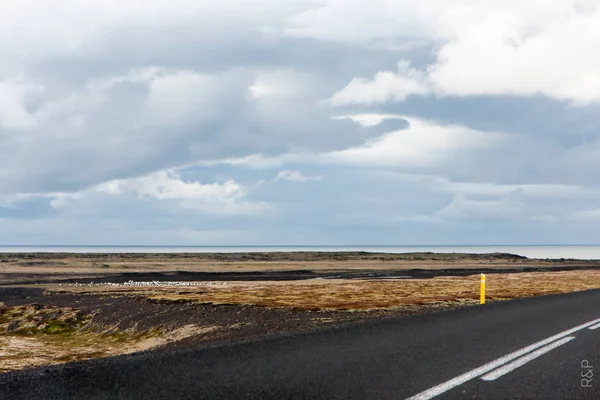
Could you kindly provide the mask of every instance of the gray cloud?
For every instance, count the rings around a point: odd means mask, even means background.
[[[486,64],[487,71],[476,70],[447,44],[473,45],[466,37],[452,38],[446,6],[438,12],[433,1],[389,6],[376,0],[364,10],[360,2],[239,0],[158,2],[116,2],[100,7],[88,2],[44,2],[36,14],[19,1],[9,1],[0,6],[0,142],[0,241],[44,242],[44,232],[56,231],[59,241],[151,243],[242,243],[255,242],[324,243],[472,243],[476,241],[583,241],[598,230],[589,224],[599,210],[597,172],[600,167],[600,122],[594,90],[576,82],[581,91],[565,91],[553,78],[534,80],[538,88],[477,88],[466,74],[463,88],[433,75],[426,65],[445,67],[461,62],[473,77],[504,76]],[[422,74],[420,85],[401,95],[384,93],[375,100],[359,98],[351,104],[329,101],[357,77],[371,83],[379,72],[395,71],[389,82],[401,75],[396,66],[403,59]],[[240,192],[231,204],[244,212],[216,212],[220,190],[228,182]],[[399,116],[365,128],[342,116],[377,113]],[[571,71],[588,71],[591,57],[573,52]],[[97,189],[116,179],[128,190],[110,194]],[[517,1],[510,1],[505,11],[529,19]],[[554,24],[543,20],[539,30],[553,38]],[[514,76],[529,76],[522,63],[512,63]],[[166,187],[172,188],[169,196],[139,196]],[[410,119],[421,121],[432,129],[421,130],[409,125]],[[152,180],[167,170],[178,179]],[[255,204],[265,207],[261,213],[249,212]],[[10,29],[20,29],[19,41]],[[551,228],[564,222],[564,231]],[[167,232],[157,239],[152,232]],[[355,29],[359,20],[365,29]]]

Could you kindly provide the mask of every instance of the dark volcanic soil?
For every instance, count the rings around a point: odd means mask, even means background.
[[[215,328],[166,346],[185,346],[252,339],[272,335],[308,331],[334,325],[378,318],[427,313],[462,306],[458,305],[412,306],[393,311],[385,310],[361,312],[327,311],[303,311],[291,309],[236,305],[219,305],[152,301],[147,299],[116,296],[64,294],[44,295],[43,289],[19,286],[29,283],[121,283],[131,281],[288,281],[310,279],[354,279],[371,280],[429,278],[441,276],[467,276],[480,273],[503,273],[600,269],[600,261],[562,260],[531,260],[514,254],[446,254],[424,253],[398,254],[359,252],[265,252],[259,253],[99,254],[47,253],[0,253],[0,272],[3,266],[14,266],[10,273],[0,274],[0,305],[12,306],[36,303],[47,306],[70,307],[94,314],[90,329],[103,332],[110,329],[130,330],[142,332],[156,330],[167,331],[190,325]],[[246,270],[234,272],[185,271],[186,265],[193,265],[197,261],[212,265],[235,266],[238,261]],[[132,265],[139,270],[129,272],[111,271],[112,263],[124,269]],[[345,268],[348,261],[364,260],[366,267]],[[277,264],[290,261],[297,262],[291,269],[276,270]],[[143,268],[145,264],[172,269],[152,271]],[[416,268],[398,268],[392,263],[402,259],[398,265],[406,265],[405,261]],[[275,266],[261,270],[260,262],[270,262]],[[325,261],[326,268],[316,267],[318,263],[306,264],[301,263]],[[90,268],[85,274],[77,270],[82,265]],[[429,269],[439,262],[444,264]]]
[[[164,281],[168,282],[213,281],[290,281],[312,279],[346,279],[369,280],[397,278],[410,279],[428,279],[443,276],[468,276],[481,273],[494,273],[551,272],[581,270],[600,270],[600,267],[562,266],[543,267],[537,266],[521,266],[521,267],[497,269],[493,268],[430,269],[416,269],[382,270],[367,269],[363,270],[317,271],[304,270],[280,271],[221,272],[197,272],[183,271],[161,272],[132,272],[116,274],[91,274],[86,277],[78,276],[74,278],[69,275],[61,274],[10,274],[14,281],[6,282],[2,285],[17,285],[24,282],[49,284],[54,283],[122,283],[130,281]]]
[[[436,253],[428,252],[406,253],[381,253],[361,251],[333,252],[303,251],[295,251],[293,252],[257,252],[235,253],[44,253],[40,252],[30,253],[0,253],[0,262],[20,261],[25,265],[39,265],[48,264],[48,260],[68,260],[79,259],[83,260],[122,261],[134,260],[161,261],[167,260],[176,261],[205,261],[228,262],[263,261],[338,261],[361,260],[501,260],[527,261],[528,257],[506,253],[469,254],[457,253]]]
[[[273,335],[309,331],[322,327],[383,317],[389,317],[438,311],[447,308],[453,308],[457,306],[408,308],[400,311],[347,312],[325,311],[302,311],[287,309],[231,305],[204,305],[185,302],[156,302],[150,300],[121,296],[79,295],[43,295],[41,289],[21,288],[0,288],[0,301],[6,306],[13,306],[37,303],[45,306],[70,307],[95,314],[89,328],[100,332],[115,327],[121,330],[134,330],[140,332],[158,329],[166,331],[192,324],[203,326],[218,326],[218,329],[168,344],[168,348],[203,344],[212,344],[254,339]]]
[[[369,269],[365,270],[345,270],[329,272],[320,272],[307,270],[285,271],[224,272],[191,272],[187,271],[140,273],[126,273],[94,278],[90,280],[72,279],[57,280],[49,283],[72,283],[76,282],[87,283],[93,281],[97,283],[123,283],[131,280],[136,281],[261,281],[288,281],[320,278],[321,279],[355,279],[364,280],[396,278],[417,279],[426,279],[443,276],[468,276],[481,273],[505,273],[538,272],[550,271],[554,272],[563,271],[582,270],[582,267],[574,266],[539,267],[524,267],[497,269],[487,268],[437,269],[426,269],[378,270]],[[586,270],[600,270],[600,267],[587,267]]]

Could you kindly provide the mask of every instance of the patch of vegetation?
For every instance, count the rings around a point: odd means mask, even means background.
[[[26,306],[6,307],[0,308],[0,334],[6,334],[23,336],[41,334],[54,335],[72,335],[85,327],[92,317],[92,314],[87,314],[80,310],[68,308],[49,307],[34,303]]]
[[[472,305],[479,303],[479,274],[462,277],[438,277],[430,279],[419,279],[368,281],[344,281],[324,280],[320,282],[294,283],[281,282],[265,284],[259,282],[220,287],[205,288],[198,290],[191,288],[186,292],[169,288],[150,291],[136,290],[129,293],[157,302],[189,302],[201,304],[226,305],[248,305],[272,308],[287,308],[304,311],[334,310],[343,311],[362,311],[394,309],[405,307]],[[600,271],[594,270],[580,271],[503,273],[504,274],[488,274],[486,294],[488,301],[498,301],[525,297],[545,295],[600,288]]]
[[[40,331],[45,334],[71,334],[75,333],[78,329],[74,324],[70,324],[64,321],[52,321],[42,328],[41,327]]]

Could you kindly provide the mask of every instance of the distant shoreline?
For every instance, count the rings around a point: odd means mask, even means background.
[[[532,258],[516,254],[496,252],[488,253],[465,253],[421,252],[397,253],[358,251],[277,251],[267,252],[263,251],[251,252],[163,252],[143,252],[139,253],[131,252],[0,252],[0,263],[31,260],[73,260],[100,261],[105,260],[118,261],[182,261],[191,262],[195,261],[236,262],[274,262],[291,261],[295,262],[344,261],[385,261],[426,262],[454,262],[467,261],[499,263],[568,263],[580,263],[600,265],[600,259],[554,258]]]
[[[500,245],[488,246],[484,245],[464,246],[445,245],[439,246],[427,246],[423,245],[405,246],[382,245],[378,246],[369,245],[359,246],[350,245],[342,246],[284,246],[280,245],[264,246],[253,245],[245,246],[101,246],[97,245],[89,246],[38,246],[23,245],[19,246],[0,246],[0,254],[19,254],[28,253],[43,254],[47,253],[84,254],[208,254],[242,253],[247,254],[267,253],[271,254],[282,253],[348,253],[365,252],[369,253],[388,254],[430,253],[439,254],[490,254],[494,253],[513,254],[539,260],[556,259],[589,260],[600,260],[600,246],[588,245],[559,245],[555,246],[547,245],[522,245],[514,246]]]

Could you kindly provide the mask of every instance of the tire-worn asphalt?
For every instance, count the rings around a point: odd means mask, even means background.
[[[328,330],[223,346],[171,351],[156,351],[0,374],[0,399],[305,399],[405,399],[512,352],[571,328],[600,318],[600,290],[503,302],[425,315],[366,322]],[[600,331],[585,328],[572,334],[576,338],[492,382],[476,378],[440,395],[439,399],[600,399]],[[581,387],[582,374],[590,374],[580,366],[584,360],[593,367],[591,387]]]

